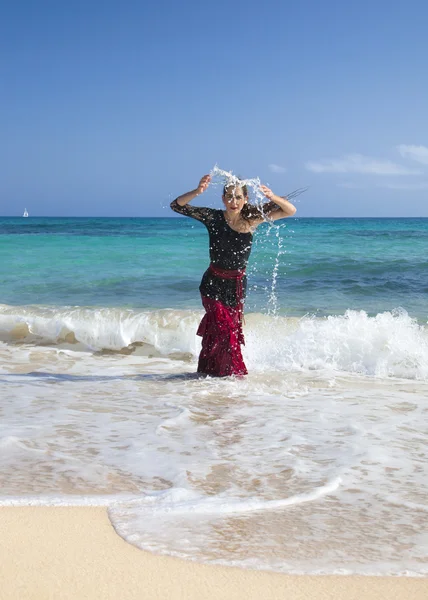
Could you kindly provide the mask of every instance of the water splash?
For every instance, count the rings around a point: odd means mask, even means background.
[[[275,234],[277,245],[277,252],[275,257],[273,269],[272,273],[272,277],[271,288],[268,301],[268,315],[273,316],[277,315],[280,307],[279,306],[278,297],[276,292],[278,272],[280,263],[280,256],[285,253],[282,250],[283,246],[283,242],[282,238],[280,234],[280,225],[271,228],[275,230],[274,236]]]
[[[258,177],[255,178],[243,179],[235,175],[231,172],[221,169],[216,164],[210,173],[211,177],[211,184],[224,186],[235,185],[241,186],[245,185],[252,190],[257,207],[261,209],[265,200],[264,196],[260,189],[261,181]]]
[[[235,184],[240,186],[245,185],[252,190],[255,198],[255,203],[261,210],[266,199],[260,189],[261,181],[259,177],[243,179],[235,175],[230,171],[226,171],[215,165],[210,172],[211,180],[211,185],[221,185],[222,187],[225,185],[231,185]],[[296,198],[308,190],[308,186],[307,187],[299,188],[281,197],[288,200],[294,199]]]

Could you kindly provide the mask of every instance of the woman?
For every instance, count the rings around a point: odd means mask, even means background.
[[[281,219],[295,214],[296,208],[288,200],[278,196],[265,186],[260,186],[261,191],[269,201],[261,210],[249,204],[247,187],[238,178],[225,185],[222,198],[225,210],[189,206],[189,202],[207,190],[211,179],[211,175],[204,175],[196,189],[180,196],[171,203],[171,208],[176,212],[201,221],[207,228],[209,233],[210,265],[202,278],[200,289],[202,300],[206,313],[201,322],[197,332],[202,338],[202,347],[198,364],[198,372],[214,376],[246,375],[247,370],[242,357],[241,346],[244,342],[242,327],[242,315],[247,282],[245,272],[251,250],[253,234],[257,226],[267,219],[272,220]]]

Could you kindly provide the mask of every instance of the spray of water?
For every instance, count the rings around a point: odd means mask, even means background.
[[[256,177],[257,178],[242,179],[230,172],[222,169],[215,165],[210,173],[212,185],[221,185],[222,187],[225,185],[238,185],[240,186],[245,185],[252,190],[254,199],[253,202],[259,209],[263,210],[263,206],[266,200],[266,199],[260,188],[261,184],[260,178]],[[294,199],[309,189],[306,187],[297,189],[282,197],[290,200]],[[268,215],[265,219],[269,220]]]
[[[256,205],[260,208],[262,208],[264,197],[260,189],[261,182],[259,178],[242,179],[230,172],[224,170],[215,165],[210,173],[211,177],[211,183],[215,185],[228,186],[232,186],[237,185],[241,186],[245,185],[252,190]]]

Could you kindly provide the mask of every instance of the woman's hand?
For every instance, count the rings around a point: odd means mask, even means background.
[[[206,175],[201,178],[201,179],[197,188],[197,195],[201,194],[206,191],[211,181],[211,177],[210,175]]]
[[[264,196],[270,200],[273,200],[275,196],[275,195],[271,189],[264,185],[261,185],[260,188],[261,192],[265,195]]]
[[[176,201],[179,206],[184,206],[190,202],[196,197],[204,192],[208,187],[211,181],[211,175],[206,175],[201,178],[197,188],[182,195],[177,198],[176,197]]]
[[[296,207],[288,201],[286,197],[282,197],[277,195],[270,189],[266,186],[262,185],[261,184],[260,189],[263,194],[267,198],[272,202],[278,206],[275,210],[275,208],[269,212],[269,220],[275,220],[280,219],[294,215],[296,211]]]

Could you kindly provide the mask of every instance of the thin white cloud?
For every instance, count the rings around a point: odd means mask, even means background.
[[[276,164],[269,164],[269,169],[274,173],[284,173],[288,170],[284,167]]]
[[[384,188],[394,190],[411,191],[415,191],[428,190],[428,182],[424,182],[410,183],[400,183],[390,182],[380,183],[376,186],[379,188]]]
[[[337,186],[338,187],[348,189],[363,189],[364,187],[363,185],[352,182],[340,182],[336,184]]]
[[[377,159],[358,154],[351,154],[338,159],[328,159],[320,161],[310,161],[305,164],[307,170],[317,173],[353,173],[383,175],[417,175],[421,174],[421,170],[412,169],[392,162],[388,160]]]
[[[402,144],[397,146],[397,149],[403,158],[408,158],[418,162],[424,164],[428,165],[428,147],[422,146],[410,145],[406,145]]]

